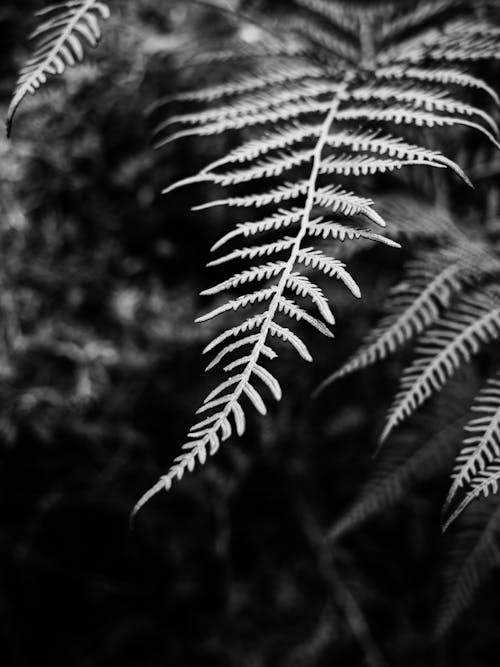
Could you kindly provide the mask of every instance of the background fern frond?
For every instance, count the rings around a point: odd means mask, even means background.
[[[415,432],[408,434],[411,447],[405,446],[404,437],[400,438],[385,450],[375,470],[360,492],[359,496],[352,505],[328,531],[328,540],[332,542],[339,539],[405,498],[416,484],[433,478],[446,471],[452,461],[457,449],[456,439],[465,422],[465,417],[461,416],[425,438],[425,442],[415,447]],[[421,441],[421,435],[417,438]]]
[[[436,634],[439,638],[446,634],[461,613],[468,607],[481,584],[485,581],[492,570],[500,565],[500,507],[498,498],[491,498],[470,512],[465,513],[451,544],[445,563],[444,587],[436,624]]]
[[[84,44],[95,47],[102,36],[98,20],[109,19],[110,12],[106,4],[100,0],[66,0],[68,1],[48,6],[35,14],[43,20],[36,30],[32,33],[31,38],[36,40],[35,51],[21,70],[14,94],[8,110],[6,119],[7,135],[10,135],[14,115],[25,96],[29,93],[33,95],[47,80],[50,76],[63,73],[68,66],[73,66],[84,59]]]
[[[390,410],[381,438],[383,443],[395,427],[414,413],[417,408],[435,392],[439,390],[456,371],[465,363],[469,362],[473,355],[478,353],[485,344],[497,339],[500,335],[500,304],[498,291],[487,289],[459,298],[456,304],[421,337],[416,348],[416,358],[410,366],[404,370],[400,385],[400,389]]]
[[[398,351],[412,339],[437,321],[443,310],[449,306],[453,298],[474,281],[479,281],[484,272],[491,270],[492,264],[481,245],[475,247],[473,243],[467,243],[464,247],[458,246],[444,251],[440,249],[426,253],[420,258],[410,263],[406,268],[403,281],[392,289],[386,308],[390,312],[368,335],[364,344],[342,367],[323,382],[318,390],[322,390],[332,382],[362,368],[384,359]]]
[[[469,487],[474,488],[478,474],[500,461],[500,380],[498,375],[489,380],[472,405],[471,411],[478,414],[473,417],[465,427],[465,431],[469,434],[464,440],[462,449],[457,457],[454,471],[452,477],[453,482],[446,503],[446,508],[450,505],[460,489]]]

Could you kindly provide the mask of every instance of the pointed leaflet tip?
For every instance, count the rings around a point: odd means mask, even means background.
[[[210,181],[211,179],[209,175],[203,177],[199,174],[194,176],[179,180],[168,186],[162,190],[162,194],[167,194],[177,189],[182,187],[200,182]]]
[[[132,529],[134,524],[135,518],[138,513],[152,498],[163,490],[168,491],[171,486],[171,480],[166,476],[162,476],[158,481],[158,482],[145,493],[134,506],[131,512],[129,522],[130,528]]]

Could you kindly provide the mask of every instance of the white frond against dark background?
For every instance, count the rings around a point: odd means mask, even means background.
[[[195,207],[198,212],[217,205],[231,208],[240,219],[215,247],[248,241],[252,244],[230,248],[226,255],[210,264],[266,258],[267,263],[255,263],[203,293],[211,297],[236,288],[240,293],[200,319],[205,320],[230,310],[257,309],[245,320],[221,333],[205,352],[218,352],[210,369],[224,361],[226,378],[207,398],[199,411],[201,418],[190,431],[183,450],[168,473],[139,501],[136,510],[161,489],[169,489],[174,481],[216,452],[222,442],[245,431],[246,402],[265,413],[261,385],[278,400],[282,390],[266,366],[277,354],[274,348],[277,337],[293,346],[305,361],[313,357],[300,337],[283,319],[302,320],[329,337],[334,319],[330,305],[311,274],[311,270],[339,280],[357,298],[361,293],[347,265],[316,245],[321,238],[398,245],[369,227],[386,224],[373,199],[367,195],[367,181],[414,167],[449,168],[466,183],[470,181],[456,163],[435,148],[408,139],[414,128],[452,127],[474,130],[498,147],[498,130],[492,110],[498,99],[491,86],[465,67],[475,60],[466,44],[461,51],[456,24],[473,18],[466,3],[441,3],[435,12],[427,2],[415,5],[367,4],[299,0],[283,19],[303,47],[299,54],[257,63],[268,73],[255,76],[246,72],[240,78],[164,99],[154,109],[156,146],[160,148],[174,140],[197,139],[238,131],[246,137],[240,145],[199,172],[164,189],[166,194],[181,186],[208,182],[212,188],[230,188],[229,194]],[[439,317],[440,307],[447,306],[461,283],[459,267],[451,268],[445,262],[438,278],[423,266],[414,293],[427,281],[427,291],[409,313],[392,317],[386,338],[368,358],[383,357],[391,348],[391,337],[410,339]],[[202,109],[166,114],[167,105],[189,102],[205,104]],[[444,25],[438,37],[426,30],[426,21],[438,14]],[[319,306],[319,318],[308,313],[306,302],[291,300],[300,295]],[[400,311],[412,306],[412,293],[400,302]],[[480,57],[495,58],[492,50],[486,47]],[[256,209],[265,210],[260,220],[252,219]],[[471,103],[471,90],[483,106]],[[286,232],[268,241],[268,234]],[[252,211],[242,219],[240,209]],[[248,284],[253,291],[240,292]]]
[[[63,74],[67,67],[74,66],[83,60],[85,46],[96,47],[101,37],[100,21],[108,19],[110,15],[109,6],[100,0],[66,0],[68,1],[50,5],[36,13],[40,23],[30,36],[35,42],[34,51],[20,72],[15,91],[8,110],[6,119],[7,135],[11,132],[14,116],[20,104],[27,94],[34,95],[40,87],[44,85],[51,76]]]

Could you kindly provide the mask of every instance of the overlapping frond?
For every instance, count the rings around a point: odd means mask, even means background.
[[[416,356],[413,362],[403,372],[400,384],[400,389],[389,412],[381,437],[382,442],[386,439],[395,427],[413,414],[425,401],[442,388],[449,379],[462,365],[466,363],[486,345],[500,336],[500,296],[496,290],[486,288],[461,297],[457,301],[419,340],[415,352]]]
[[[95,48],[101,37],[100,20],[109,19],[110,13],[107,4],[99,0],[65,0],[67,1],[51,5],[37,12],[41,22],[31,35],[35,42],[35,50],[21,70],[14,94],[8,110],[6,120],[7,132],[9,136],[15,113],[24,98],[28,93],[33,95],[44,84],[50,76],[63,74],[67,67],[72,67],[84,59],[84,44]]]
[[[500,549],[499,545],[500,527],[500,507],[496,498],[494,506],[479,507],[471,516],[465,516],[459,531],[453,540],[445,565],[444,588],[436,625],[436,636],[443,636],[450,628],[459,616],[470,604],[479,587],[486,579],[493,569],[500,565]]]
[[[336,380],[384,359],[400,350],[414,338],[426,330],[431,324],[435,323],[443,312],[451,303],[454,297],[490,271],[500,268],[495,259],[489,256],[481,245],[468,242],[444,250],[440,248],[426,252],[419,258],[409,263],[404,273],[403,281],[391,290],[386,306],[388,313],[375,328],[370,331],[362,345],[343,366],[324,381],[318,388],[318,392]]]
[[[416,483],[427,480],[444,472],[453,460],[456,449],[456,438],[466,419],[462,417],[456,419],[432,435],[420,446],[414,447],[415,433],[410,434],[413,447],[409,450],[399,441],[385,453],[376,469],[352,505],[331,528],[327,534],[330,541],[337,540],[403,499]]]
[[[468,436],[464,439],[462,449],[457,457],[452,479],[452,483],[445,506],[445,512],[452,506],[461,491],[464,496],[448,517],[445,527],[452,523],[463,511],[472,500],[480,495],[487,496],[498,489],[498,474],[500,470],[500,378],[498,374],[489,380],[472,405],[471,410],[475,414],[465,427]]]

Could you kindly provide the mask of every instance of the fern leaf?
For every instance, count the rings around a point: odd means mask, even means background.
[[[33,95],[44,84],[50,76],[63,74],[68,66],[73,66],[84,59],[84,42],[92,47],[96,46],[101,36],[99,20],[109,19],[110,13],[107,4],[98,0],[68,0],[64,2],[52,5],[36,13],[43,21],[30,37],[36,41],[35,50],[22,69],[6,116],[7,136],[10,134],[15,113],[24,98],[28,93]]]
[[[336,541],[346,534],[358,528],[366,522],[403,499],[415,484],[437,475],[449,466],[456,451],[455,438],[464,422],[463,416],[434,434],[421,446],[408,453],[401,442],[394,443],[380,463],[360,494],[359,497],[347,511],[327,532],[327,540]]]
[[[328,337],[333,338],[333,333],[319,320],[313,317],[297,304],[289,299],[282,296],[278,304],[278,311],[282,312],[298,321],[303,320],[309,323],[321,333]]]
[[[418,81],[430,83],[440,84],[448,88],[451,85],[483,91],[490,97],[496,105],[500,104],[500,100],[496,91],[483,80],[468,73],[460,70],[440,67],[435,69],[427,69],[415,67],[409,67],[398,65],[394,65],[378,69],[375,73],[375,77],[383,79],[400,79],[409,80],[414,79]]]
[[[318,236],[324,239],[328,238],[332,238],[340,241],[364,239],[376,242],[396,248],[401,248],[400,244],[388,238],[370,231],[351,227],[340,223],[325,221],[318,219],[315,223],[311,225],[308,232],[310,236]]]
[[[289,182],[268,192],[249,195],[241,197],[234,197],[222,200],[218,200],[195,206],[192,209],[198,211],[218,206],[242,207],[247,208],[253,207],[258,208],[296,199],[303,195],[307,192],[307,181],[300,181],[295,183]]]
[[[258,334],[253,334],[255,335],[246,336],[222,348],[206,368],[207,371],[215,367],[226,357],[240,348],[257,342],[258,338]],[[270,348],[266,345],[263,345],[262,350],[262,354],[271,360],[276,358],[277,354]],[[207,353],[209,350],[205,350]]]
[[[270,262],[266,264],[255,267],[233,275],[231,278],[203,291],[201,295],[213,295],[228,289],[233,289],[239,286],[250,282],[267,280],[282,273],[286,268],[287,264],[284,260],[279,262]]]
[[[279,230],[300,222],[303,212],[299,207],[291,210],[287,210],[281,209],[276,213],[260,221],[240,223],[236,225],[236,228],[227,233],[212,246],[211,251],[213,252],[225,244],[239,236],[246,237],[266,232]]]
[[[342,121],[350,121],[359,119],[363,119],[380,122],[391,122],[397,124],[404,124],[419,127],[425,126],[430,128],[436,127],[460,125],[465,127],[469,127],[478,131],[487,137],[490,142],[500,149],[500,144],[492,133],[481,125],[471,120],[465,118],[453,116],[442,116],[432,112],[421,111],[420,109],[413,109],[394,106],[390,108],[379,109],[369,106],[353,108],[344,110],[338,114],[337,120]]]
[[[212,122],[232,119],[250,114],[257,114],[275,109],[281,105],[321,96],[327,94],[331,94],[338,88],[338,84],[327,81],[315,81],[310,83],[302,82],[293,88],[287,88],[277,92],[271,91],[253,95],[222,106],[212,108],[202,111],[171,116],[158,125],[152,132],[158,134],[171,124],[188,124],[201,126]]]
[[[273,65],[266,69],[260,69],[258,75],[249,76],[222,84],[212,86],[202,89],[169,95],[158,100],[146,111],[150,114],[165,105],[174,102],[203,102],[207,103],[216,101],[222,98],[255,92],[265,88],[304,79],[323,78],[325,73],[323,69],[312,64],[302,62],[292,63],[284,63]]]
[[[500,337],[500,308],[497,295],[484,289],[471,297],[462,297],[457,305],[449,311],[420,339],[416,352],[416,359],[403,373],[400,390],[389,413],[380,441],[384,442],[395,427],[410,416],[422,403],[443,386],[452,375],[487,343]]]
[[[458,617],[470,604],[481,583],[485,580],[491,571],[500,564],[500,549],[498,545],[498,539],[500,528],[500,507],[498,506],[492,510],[488,507],[476,517],[467,517],[466,522],[456,537],[450,550],[451,558],[447,559],[445,582],[436,628],[436,635],[440,637],[446,634]]]
[[[270,299],[275,291],[275,287],[271,286],[257,291],[250,294],[243,295],[234,300],[231,300],[223,305],[196,319],[197,324],[198,323],[206,321],[226,312],[230,310],[236,311],[236,310]]]
[[[270,125],[280,123],[284,120],[294,119],[306,114],[325,114],[329,108],[329,103],[311,100],[302,100],[285,104],[278,108],[263,109],[260,113],[241,114],[233,118],[224,118],[186,130],[179,131],[155,143],[155,148],[160,148],[168,143],[178,139],[193,136],[208,136],[221,134],[230,130],[236,130],[258,125]]]
[[[253,259],[258,257],[267,256],[278,253],[281,253],[287,250],[293,245],[294,241],[293,237],[286,237],[276,241],[258,246],[252,246],[241,249],[238,249],[224,256],[214,260],[208,263],[208,266],[214,266],[238,259]]]
[[[455,469],[452,476],[453,482],[446,503],[446,507],[450,505],[460,488],[471,484],[479,472],[500,460],[500,380],[496,377],[490,379],[478,396],[471,409],[473,413],[479,413],[466,425],[465,430],[472,435],[464,439],[462,449],[457,457]]]
[[[320,287],[311,282],[309,278],[299,273],[291,273],[286,282],[286,287],[299,296],[306,298],[310,298],[312,302],[316,305],[320,313],[328,324],[335,324],[335,320],[327,300],[323,292]]]
[[[421,333],[438,319],[442,309],[449,305],[453,296],[461,289],[463,283],[460,277],[463,272],[462,262],[448,263],[441,258],[430,255],[409,266],[402,284],[394,288],[388,307],[391,311],[369,335],[362,346],[342,367],[323,382],[318,391],[322,390],[334,381],[386,358],[401,348],[414,337]]]
[[[298,253],[298,261],[304,264],[322,272],[329,277],[335,277],[341,280],[356,298],[360,298],[361,294],[360,289],[350,274],[346,269],[345,264],[339,261],[325,255],[319,250],[315,250],[312,248],[301,249]]]

